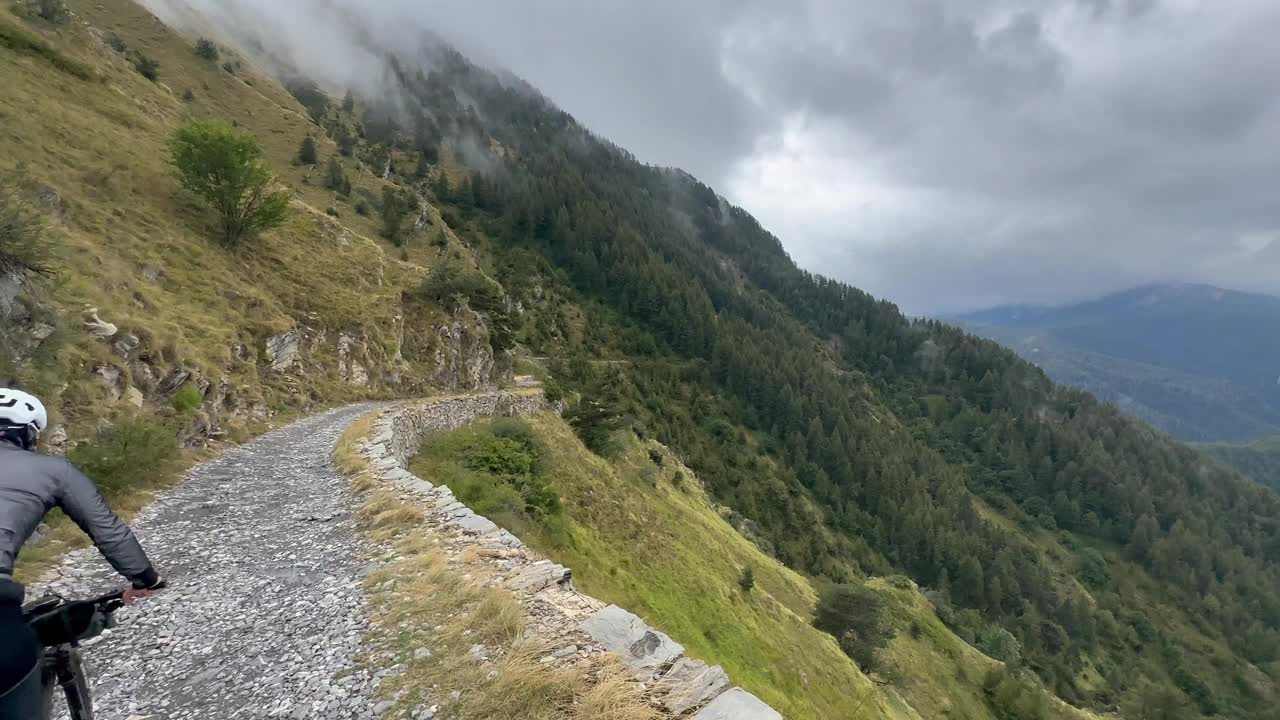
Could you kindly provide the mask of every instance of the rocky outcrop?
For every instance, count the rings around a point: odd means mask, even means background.
[[[344,332],[339,334],[337,347],[339,374],[341,380],[346,383],[358,387],[366,387],[369,383],[369,376],[367,368],[368,360],[368,347],[352,335]]]
[[[407,465],[429,433],[453,430],[480,418],[530,415],[549,408],[540,392],[528,391],[498,392],[447,398],[400,406],[380,413],[371,432],[358,446],[376,476],[398,491],[401,499],[421,507],[435,542],[453,555],[491,558],[496,580],[518,597],[529,619],[529,630],[556,649],[543,662],[572,664],[605,652],[613,654],[644,686],[651,702],[669,717],[691,717],[695,720],[781,720],[782,716],[750,693],[733,687],[723,669],[685,656],[683,646],[628,611],[576,592],[570,569],[539,556],[515,536],[463,505],[446,486],[437,486],[408,472]]]
[[[494,358],[488,335],[477,315],[464,310],[434,329],[438,341],[433,358],[435,367],[432,375],[434,383],[447,389],[469,391],[489,387],[494,369]]]
[[[269,338],[266,342],[265,353],[270,365],[271,370],[278,372],[283,372],[291,368],[297,360],[301,349],[301,334],[296,328]]]

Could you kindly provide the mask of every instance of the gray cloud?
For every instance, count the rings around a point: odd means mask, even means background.
[[[154,9],[172,15],[175,3],[190,2],[209,12],[270,19],[289,55],[341,85],[376,76],[376,60],[347,41],[338,9],[361,16],[388,42],[412,46],[425,28],[435,31],[481,62],[504,67],[524,77],[591,128],[651,162],[687,168],[757,215],[803,264],[923,311],[956,310],[994,302],[1071,300],[1146,281],[1189,280],[1280,292],[1280,204],[1273,201],[1280,162],[1280,119],[1270,76],[1280,64],[1280,6],[1270,0],[897,0],[797,0],[788,4],[759,0],[544,2],[405,0],[149,0]]]

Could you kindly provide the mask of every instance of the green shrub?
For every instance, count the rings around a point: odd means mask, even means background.
[[[212,62],[217,62],[220,53],[217,45],[207,38],[200,38],[195,45],[195,54],[202,59]]]
[[[187,415],[194,413],[201,405],[203,401],[203,397],[199,390],[195,385],[188,383],[178,390],[175,394],[172,400],[172,405],[175,410],[182,414]]]
[[[738,585],[744,593],[750,593],[755,586],[754,570],[749,566],[744,568],[738,581]]]
[[[152,417],[140,417],[118,423],[99,431],[91,442],[76,447],[68,453],[68,458],[97,483],[104,492],[118,492],[128,486],[165,477],[175,469],[178,456],[175,430]]]
[[[998,720],[1043,720],[1050,715],[1045,690],[1029,678],[1001,667],[995,667],[988,671],[983,680],[983,689],[989,706]]]
[[[189,88],[184,90],[181,97],[184,102],[192,102],[195,98],[194,92]]]
[[[133,61],[135,69],[145,78],[154,82],[158,80],[159,70],[159,62],[140,52],[135,52]]]
[[[117,53],[124,54],[128,51],[128,47],[127,43],[119,34],[112,32],[107,38],[106,42],[109,47]]]
[[[363,199],[358,199],[354,208],[358,215],[365,216],[369,216],[370,212],[370,207],[368,202]]]
[[[236,71],[234,64],[230,61],[225,61],[222,66],[222,69],[229,74],[235,75]]]

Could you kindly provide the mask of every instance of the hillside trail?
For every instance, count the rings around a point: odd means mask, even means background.
[[[98,720],[158,720],[268,718],[314,718],[318,720],[365,720],[375,717],[373,692],[378,680],[358,666],[367,619],[361,579],[365,572],[352,514],[354,502],[348,481],[332,463],[332,451],[345,428],[375,405],[363,404],[327,411],[278,429],[190,470],[186,483],[156,498],[132,526],[171,589],[120,611],[117,626],[84,649]],[[69,597],[88,597],[123,584],[93,547],[70,552],[51,581],[28,589],[28,599],[50,590]]]

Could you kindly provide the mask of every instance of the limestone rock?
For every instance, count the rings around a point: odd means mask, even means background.
[[[126,333],[118,336],[112,346],[117,353],[123,357],[127,358],[131,357],[136,349],[140,346],[141,342],[140,338],[133,333]]]
[[[708,666],[705,662],[689,658],[680,658],[655,685],[655,693],[663,697],[662,704],[674,715],[680,715],[692,709],[704,705],[728,689],[730,681],[724,670],[719,666]]]
[[[683,655],[684,648],[666,635],[653,629],[635,615],[615,605],[611,605],[594,614],[581,624],[581,629],[607,649],[617,654],[639,680],[647,680],[663,667]]]
[[[67,439],[68,437],[64,426],[60,424],[52,427],[46,438],[41,441],[48,452],[55,455],[61,455],[65,453]]]
[[[547,561],[539,561],[529,566],[507,581],[508,587],[514,590],[520,590],[528,592],[536,592],[553,585],[568,585],[571,581],[571,571],[566,567]]]
[[[99,317],[97,308],[93,307],[87,307],[82,315],[83,325],[85,329],[91,336],[105,340],[115,336],[118,331],[118,327],[111,323],[104,321]]]
[[[270,366],[273,371],[282,372],[292,367],[298,358],[301,346],[301,334],[295,329],[272,337],[267,340],[265,351],[270,362]]]
[[[693,720],[784,720],[782,715],[751,694],[739,688],[734,688],[722,694],[693,716]]]
[[[339,333],[337,349],[338,353],[339,376],[345,382],[354,386],[363,387],[369,385],[369,374],[364,365],[355,358],[356,353],[367,358],[367,347],[362,343],[357,344],[356,339],[347,333]]]
[[[108,365],[100,365],[94,368],[94,374],[96,379],[106,392],[107,401],[113,403],[121,398],[120,380],[121,376],[121,372],[118,368]]]
[[[144,397],[141,391],[134,387],[129,385],[124,392],[124,399],[130,404],[140,409],[144,406]]]

